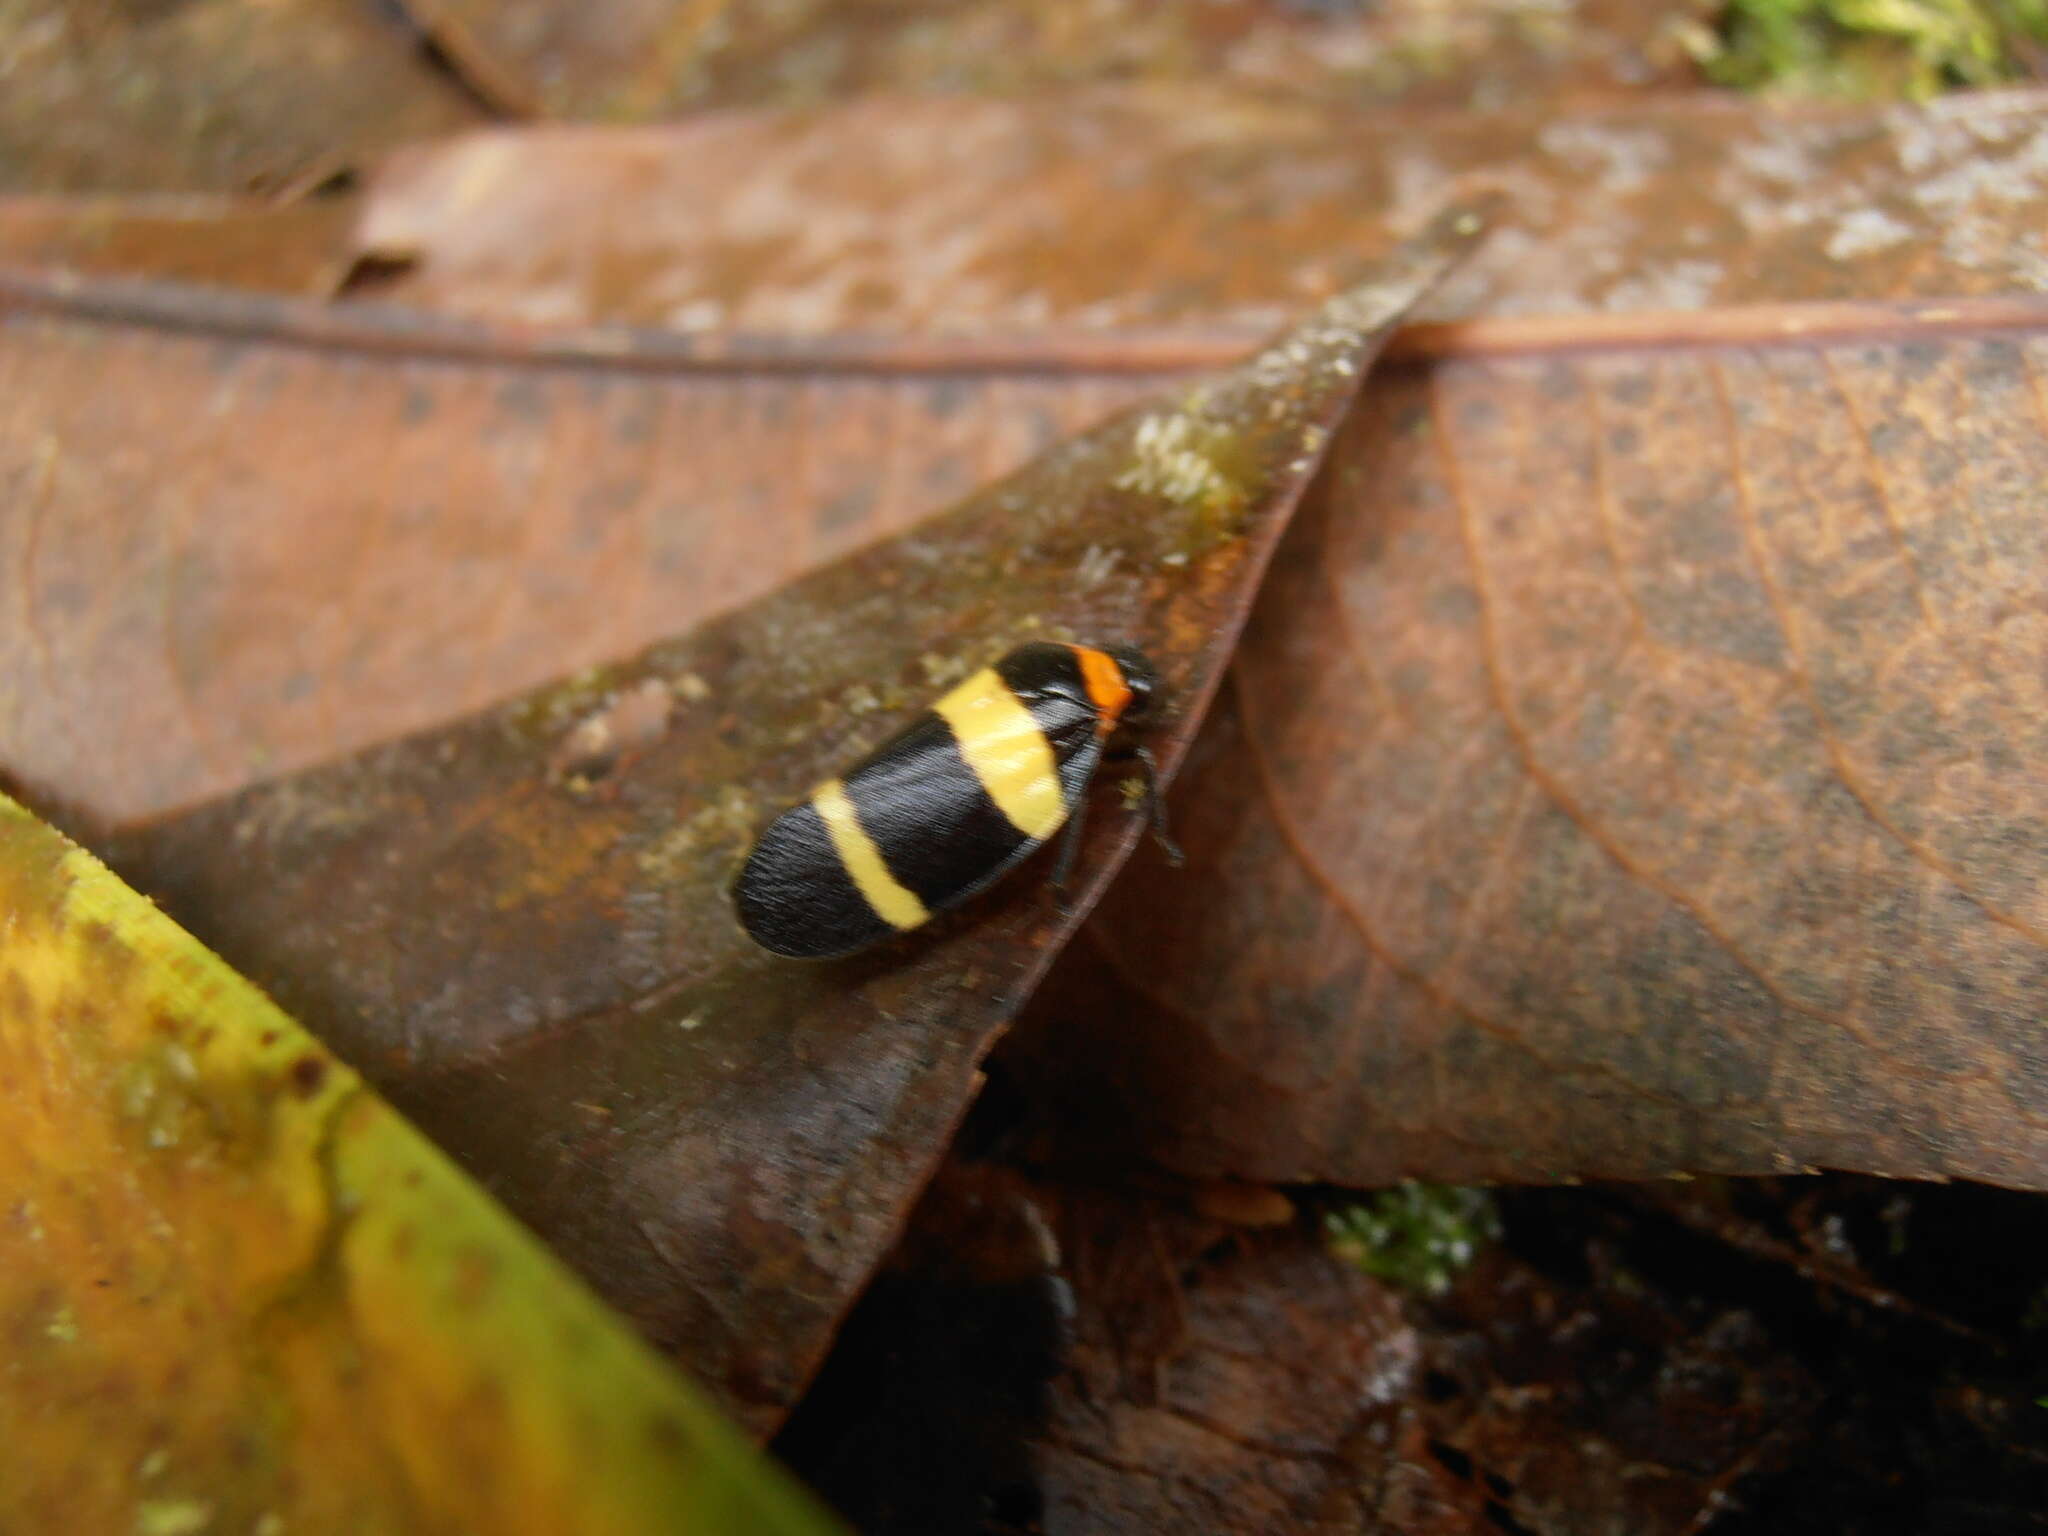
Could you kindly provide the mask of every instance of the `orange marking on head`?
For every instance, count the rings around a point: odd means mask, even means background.
[[[1117,663],[1104,651],[1080,646],[1071,646],[1078,660],[1084,684],[1091,700],[1098,710],[1098,734],[1107,736],[1113,730],[1132,698],[1132,694]]]

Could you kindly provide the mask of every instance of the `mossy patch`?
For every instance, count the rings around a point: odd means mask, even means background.
[[[1949,89],[1990,86],[2028,76],[2048,52],[2048,0],[1730,0],[1715,30],[1702,29],[1691,38],[1692,51],[1714,82],[1744,90],[1851,97],[1856,99],[1925,98]]]
[[[1440,1296],[1486,1245],[1501,1236],[1500,1220],[1492,1197],[1485,1189],[1407,1182],[1326,1217],[1325,1230],[1331,1252],[1364,1272],[1414,1294]]]

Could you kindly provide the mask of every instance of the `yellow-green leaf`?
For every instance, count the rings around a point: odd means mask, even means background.
[[[0,1531],[153,1536],[347,1531],[468,1533],[797,1532],[829,1529],[826,1518],[513,1220],[275,1005],[81,850],[0,796]]]

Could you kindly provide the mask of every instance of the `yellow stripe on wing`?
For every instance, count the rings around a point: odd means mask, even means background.
[[[992,669],[981,670],[957,686],[932,707],[950,727],[961,753],[991,799],[1020,833],[1037,841],[1047,840],[1066,818],[1067,809],[1062,798],[1052,748],[1026,707]]]
[[[862,897],[880,918],[899,930],[913,929],[928,920],[930,914],[918,896],[898,882],[886,865],[874,841],[860,823],[841,780],[835,778],[819,786],[812,794],[812,805],[824,823],[835,850]]]

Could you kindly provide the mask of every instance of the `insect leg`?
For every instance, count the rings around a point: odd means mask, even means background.
[[[1060,841],[1050,881],[1060,913],[1064,915],[1070,910],[1068,880],[1078,856],[1086,815],[1088,797],[1085,793],[1076,796],[1068,819],[1060,834]]]
[[[1156,759],[1144,744],[1134,744],[1116,751],[1114,760],[1135,760],[1142,772],[1147,813],[1153,838],[1172,865],[1178,868],[1185,863],[1184,854],[1170,834],[1164,799],[1159,787]]]

